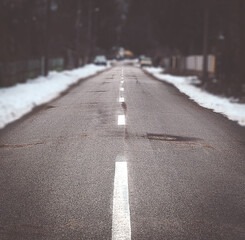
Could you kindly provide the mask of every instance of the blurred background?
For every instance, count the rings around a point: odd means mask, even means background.
[[[128,58],[133,59],[143,55],[151,57],[154,65],[164,67],[166,72],[178,75],[198,75],[201,80],[201,86],[213,93],[243,98],[245,91],[245,0],[69,0],[0,0],[0,86],[10,86],[34,77],[47,74],[50,69],[58,71],[76,68],[92,62],[96,55],[105,55],[110,59],[124,60]]]

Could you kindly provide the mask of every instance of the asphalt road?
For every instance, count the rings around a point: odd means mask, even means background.
[[[221,115],[200,107],[173,87],[148,76],[141,69],[121,63],[95,77],[87,79],[69,90],[63,96],[48,104],[39,108],[22,119],[8,126],[0,132],[0,239],[4,240],[131,239],[211,239],[234,240],[245,239],[245,129]]]

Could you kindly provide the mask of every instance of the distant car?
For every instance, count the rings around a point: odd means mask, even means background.
[[[144,57],[140,59],[139,63],[141,67],[146,67],[144,66],[151,67],[153,65],[152,62],[151,58],[147,57]]]
[[[99,55],[95,57],[94,62],[95,65],[107,65],[107,60],[105,56],[103,55]]]
[[[145,55],[141,55],[138,57],[138,61],[140,64],[140,62],[143,58],[147,58],[146,57]]]

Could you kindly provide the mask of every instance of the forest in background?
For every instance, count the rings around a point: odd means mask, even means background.
[[[121,46],[132,51],[135,55],[144,54],[151,56],[156,64],[160,63],[161,58],[175,56],[202,55],[205,47],[207,52],[216,56],[216,76],[219,80],[220,92],[229,95],[243,95],[242,88],[245,82],[245,69],[244,65],[245,49],[245,0],[239,0],[117,0],[0,0],[0,74],[5,65],[14,61],[23,61],[42,58],[46,59],[60,57],[65,59],[64,68],[70,68],[77,67],[92,61],[94,55],[103,53],[113,57],[113,51]],[[203,45],[206,40],[206,46]]]

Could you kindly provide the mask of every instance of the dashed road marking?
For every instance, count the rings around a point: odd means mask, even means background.
[[[120,91],[122,91],[123,93],[124,89],[123,86],[122,88],[121,86]]]
[[[116,162],[115,165],[114,191],[113,196],[113,205],[112,228],[112,240],[130,240],[131,238],[131,234],[130,211],[129,207],[128,184],[128,177],[127,162]]]
[[[118,125],[125,125],[125,121],[126,123],[125,119],[125,115],[118,115]]]
[[[124,97],[119,97],[119,102],[121,102],[121,103],[125,101]]]

